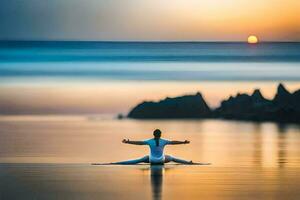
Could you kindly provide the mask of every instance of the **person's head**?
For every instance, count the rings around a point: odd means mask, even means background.
[[[161,136],[161,131],[158,129],[156,129],[156,131],[155,129],[153,133],[154,137],[155,138],[160,138]]]

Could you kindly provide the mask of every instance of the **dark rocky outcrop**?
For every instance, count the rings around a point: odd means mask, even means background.
[[[288,122],[295,122],[300,123],[300,90],[298,90],[293,93],[291,93],[285,89],[285,87],[281,84],[277,87],[277,92],[272,102],[273,103],[272,108],[272,114],[275,121]]]
[[[129,118],[150,119],[166,119],[183,118],[181,119],[190,118],[205,118],[210,117],[211,111],[200,93],[193,95],[189,95],[173,98],[167,98],[161,101],[157,102],[144,102],[138,105],[129,112],[128,116]]]
[[[300,111],[299,107],[300,103],[299,94],[299,90],[292,94],[286,90],[286,88],[281,84],[279,84],[276,95],[273,100],[268,100],[263,97],[259,90],[255,90],[252,95],[243,94],[239,94],[235,97],[230,97],[229,99],[222,102],[220,107],[215,110],[213,116],[217,118],[221,118],[241,120],[262,121],[267,121],[290,122],[300,122]]]
[[[300,110],[300,90],[298,90],[293,93],[288,92],[290,91],[285,90],[287,89],[281,84],[280,83],[277,89],[277,92],[273,100],[274,106],[275,106],[279,108],[286,108]]]
[[[263,97],[260,91],[261,90],[256,89],[253,93],[252,95],[244,94],[239,94],[238,93],[236,97],[231,97],[227,100],[222,101],[221,106],[214,111],[214,117],[220,118],[235,119],[239,118],[240,119],[244,119],[259,120],[262,110],[269,109],[271,106],[271,101],[268,100]]]
[[[164,100],[157,102],[144,102],[133,108],[128,115],[129,118],[148,119],[158,119],[165,118],[163,119],[186,118],[220,118],[240,120],[263,121],[291,122],[300,123],[300,90],[291,93],[285,88],[283,84],[279,84],[275,97],[271,100],[265,99],[258,88],[251,95],[245,94],[239,94],[230,97],[226,100],[222,101],[220,106],[214,110],[211,110],[206,103],[201,94],[191,95],[173,98],[167,98]]]

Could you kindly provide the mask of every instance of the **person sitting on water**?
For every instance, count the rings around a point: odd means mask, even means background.
[[[142,163],[158,164],[162,164],[167,163],[172,161],[177,163],[186,164],[195,164],[191,161],[188,161],[173,157],[173,156],[168,155],[164,155],[164,148],[167,144],[168,145],[189,144],[190,142],[188,140],[182,141],[171,141],[164,139],[161,138],[161,132],[158,128],[153,132],[154,138],[148,140],[142,141],[131,141],[128,139],[124,139],[122,142],[126,144],[141,145],[148,145],[150,148],[150,156],[147,156],[137,159],[125,161],[112,163],[110,164],[122,164],[126,165]]]

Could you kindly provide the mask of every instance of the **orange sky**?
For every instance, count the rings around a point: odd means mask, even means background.
[[[245,40],[249,34],[255,34],[262,40],[300,40],[300,17],[299,13],[300,7],[300,1],[296,0],[288,0],[284,1],[276,0],[224,0],[220,1],[216,0],[173,0],[171,4],[170,1],[163,0],[162,2],[154,1],[146,3],[144,1],[140,3],[141,10],[148,9],[147,13],[142,12],[138,13],[138,17],[134,20],[137,26],[143,27],[145,15],[152,16],[148,20],[150,26],[144,33],[141,27],[141,31],[150,38],[150,34],[146,33],[156,26],[160,29],[157,34],[159,38],[164,38],[169,37],[174,40],[179,40],[182,38],[189,40],[196,40],[204,38],[208,40]],[[156,21],[156,25],[152,24],[154,18]],[[155,16],[158,12],[160,14]]]
[[[257,35],[261,41],[300,41],[300,0],[294,0],[126,0],[92,0],[88,1],[82,0],[74,0],[70,1],[62,0],[43,1],[27,0],[26,4],[14,1],[7,1],[0,3],[0,12],[3,16],[0,21],[1,30],[0,39],[25,39],[58,40],[167,40],[218,41],[245,41],[250,34]]]
[[[89,83],[49,84],[17,85],[7,85],[0,86],[0,108],[2,108],[2,113],[8,114],[9,113],[13,114],[17,113],[22,114],[27,113],[40,114],[56,114],[67,113],[71,114],[90,113],[102,113],[113,114],[122,113],[126,114],[132,107],[145,100],[155,101],[163,99],[167,97],[173,97],[188,94],[194,94],[198,91],[200,91],[209,105],[213,107],[218,106],[221,101],[227,98],[231,95],[235,96],[238,92],[251,94],[255,88],[260,88],[263,94],[266,98],[273,99],[276,89],[278,83],[274,82],[180,82],[143,82],[129,81],[127,82],[109,82]],[[292,92],[300,88],[300,82],[286,82],[285,86]]]

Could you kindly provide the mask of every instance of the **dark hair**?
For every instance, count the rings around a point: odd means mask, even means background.
[[[153,133],[154,137],[154,138],[156,142],[156,146],[159,146],[159,140],[161,136],[161,131],[158,129],[156,129],[156,131],[155,129]]]

